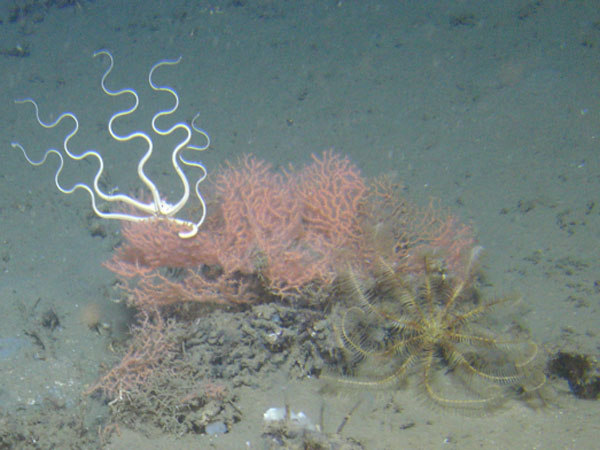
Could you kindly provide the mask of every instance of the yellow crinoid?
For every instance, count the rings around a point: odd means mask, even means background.
[[[376,280],[368,284],[351,270],[340,276],[340,292],[348,302],[339,311],[336,332],[342,347],[351,356],[350,365],[364,375],[340,379],[340,383],[361,387],[377,387],[399,382],[413,375],[417,378],[424,397],[441,406],[465,409],[497,405],[507,398],[510,392],[529,397],[535,397],[547,380],[539,363],[539,348],[531,341],[502,337],[493,331],[492,321],[486,320],[486,314],[493,308],[512,299],[505,297],[486,301],[481,299],[473,285],[476,261],[482,247],[476,247],[471,252],[461,275],[445,275],[438,258],[422,257],[422,274],[408,276],[397,273],[382,261],[378,266]]]

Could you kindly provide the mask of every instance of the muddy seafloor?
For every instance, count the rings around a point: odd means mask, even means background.
[[[40,158],[45,148],[61,148],[67,125],[49,131],[37,125],[31,105],[15,105],[14,99],[36,98],[44,121],[56,119],[62,110],[75,112],[82,127],[73,147],[100,149],[106,159],[105,187],[133,193],[141,187],[135,173],[141,150],[132,143],[119,148],[105,130],[111,114],[128,102],[103,95],[99,84],[107,62],[90,55],[103,47],[115,53],[115,68],[109,81],[114,88],[134,86],[140,91],[142,108],[129,125],[148,131],[153,112],[165,107],[165,99],[147,87],[148,70],[160,59],[184,56],[180,64],[159,74],[180,92],[182,120],[191,120],[200,110],[202,126],[214,139],[204,161],[210,171],[244,153],[253,153],[279,167],[300,166],[329,147],[349,156],[368,177],[386,173],[404,184],[407,197],[424,206],[434,196],[471,227],[484,249],[482,291],[488,297],[519,293],[519,326],[550,358],[559,351],[588,355],[592,364],[598,353],[598,250],[600,227],[598,174],[600,19],[595,2],[424,2],[230,1],[153,3],[100,1],[44,2],[32,1],[5,2],[0,13],[1,116],[0,221],[0,444],[10,448],[297,448],[307,442],[322,448],[594,448],[598,429],[598,402],[574,398],[566,380],[549,378],[556,398],[543,409],[513,398],[487,414],[464,414],[426,402],[415,378],[392,388],[349,392],[323,389],[322,370],[340,370],[328,309],[301,309],[296,316],[292,305],[266,304],[235,311],[216,310],[176,331],[174,339],[189,334],[190,345],[172,356],[178,372],[155,379],[149,396],[132,397],[125,392],[111,406],[100,394],[84,395],[100,376],[120,361],[130,342],[129,330],[136,312],[126,309],[111,273],[102,266],[120,242],[119,225],[95,219],[84,194],[63,195],[52,186],[57,160],[32,168],[10,142],[20,142]],[[170,152],[156,151],[157,160],[147,168],[169,198],[176,198],[181,188],[168,170]],[[264,414],[271,408],[305,415],[306,421],[265,426]],[[63,182],[92,181],[95,168],[86,164],[66,167]],[[224,434],[206,434],[207,423],[224,430]]]

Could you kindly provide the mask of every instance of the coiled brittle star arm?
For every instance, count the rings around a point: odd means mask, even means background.
[[[179,98],[177,93],[172,87],[157,85],[152,78],[154,71],[161,66],[177,64],[182,59],[158,61],[151,69],[148,76],[148,83],[154,91],[169,93],[174,99],[174,105],[170,108],[161,110],[154,114],[151,124],[154,132],[162,136],[167,136],[178,130],[184,130],[184,138],[172,149],[171,163],[183,187],[182,197],[173,205],[162,198],[156,184],[145,174],[144,167],[152,155],[154,147],[152,139],[145,132],[137,131],[124,135],[115,132],[113,126],[115,120],[135,112],[139,105],[139,96],[135,90],[128,88],[113,91],[106,86],[106,79],[113,69],[114,63],[112,55],[106,50],[94,52],[94,56],[103,55],[110,59],[110,65],[103,75],[100,83],[103,92],[110,96],[131,95],[135,103],[130,107],[113,114],[108,123],[108,132],[115,141],[124,142],[139,138],[146,142],[146,151],[137,164],[137,175],[153,196],[151,202],[145,202],[124,194],[104,192],[100,186],[100,179],[104,171],[104,160],[97,150],[86,150],[80,153],[74,153],[69,147],[69,142],[79,131],[79,121],[73,112],[64,112],[53,122],[45,122],[40,117],[38,104],[32,99],[28,98],[14,101],[19,104],[30,103],[34,106],[37,121],[43,127],[48,129],[56,127],[64,120],[70,119],[73,123],[73,128],[64,138],[62,152],[53,148],[47,149],[41,159],[37,160],[31,158],[23,146],[17,142],[11,142],[12,147],[20,149],[29,163],[35,166],[43,165],[51,154],[56,155],[60,161],[54,177],[55,185],[62,193],[71,194],[81,188],[90,195],[93,212],[102,218],[137,222],[160,219],[168,220],[186,228],[178,233],[181,238],[189,238],[196,235],[206,216],[206,204],[200,192],[200,185],[207,175],[207,170],[201,162],[182,157],[183,150],[203,151],[210,147],[210,139],[207,133],[195,125],[199,113],[194,117],[190,124],[183,122],[176,123],[167,129],[159,128],[156,123],[159,118],[173,114],[179,107]],[[64,166],[64,157],[79,161],[91,158],[97,161],[98,167],[91,186],[84,183],[77,183],[70,187],[63,186],[60,181],[60,176]],[[193,186],[194,193],[200,204],[200,217],[196,222],[176,217],[189,200],[191,188],[187,176],[180,165],[192,167],[200,170],[200,174]],[[121,203],[128,206],[140,213],[140,215],[117,212],[103,212],[97,207],[97,197],[107,202]],[[201,146],[189,144],[194,132],[200,134],[206,142]]]

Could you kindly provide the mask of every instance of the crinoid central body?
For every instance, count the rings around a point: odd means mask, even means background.
[[[545,384],[545,377],[538,361],[539,347],[532,341],[503,337],[492,331],[492,324],[484,319],[489,310],[512,299],[507,297],[486,301],[481,299],[473,286],[474,268],[481,247],[473,249],[462,273],[458,275],[447,275],[441,268],[438,260],[424,256],[422,273],[410,276],[399,274],[384,263],[380,263],[376,280],[369,285],[354,272],[349,271],[340,277],[340,292],[350,304],[341,307],[336,328],[337,335],[344,350],[351,355],[350,365],[364,375],[340,379],[341,383],[355,386],[372,387],[382,386],[401,381],[414,374],[425,397],[438,405],[457,408],[487,407],[501,403],[510,391],[523,395],[534,394]]]

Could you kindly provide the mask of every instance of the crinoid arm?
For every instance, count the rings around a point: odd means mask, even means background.
[[[389,337],[384,333],[395,333],[394,327],[385,327],[383,319],[379,316],[370,315],[369,312],[355,306],[342,312],[338,325],[334,326],[338,343],[344,350],[349,368],[353,376],[344,378],[332,377],[339,383],[346,386],[380,388],[396,385],[404,379],[408,371],[415,364],[415,358],[411,356],[409,347],[410,341],[400,340],[389,341]],[[405,359],[400,355],[406,355]]]
[[[446,367],[445,360],[436,357],[432,352],[425,357],[419,372],[418,384],[424,401],[435,406],[461,411],[492,409],[499,406],[505,400],[505,393],[501,386],[476,377],[467,382],[459,377],[453,376],[454,372]]]
[[[339,304],[335,329],[339,345],[346,356],[346,371],[351,377],[337,379],[341,385],[363,387],[382,387],[396,384],[400,381],[415,378],[425,399],[439,406],[460,410],[465,410],[496,407],[516,392],[521,398],[537,396],[546,384],[538,346],[531,341],[502,336],[494,330],[495,321],[486,319],[486,315],[496,306],[512,301],[513,296],[487,300],[483,299],[474,285],[475,264],[481,250],[477,247],[471,251],[462,271],[454,274],[445,273],[442,266],[427,256],[423,258],[422,272],[408,275],[397,272],[382,262],[373,273],[371,281],[365,281],[351,271],[341,277]]]
[[[322,377],[343,386],[379,388],[395,386],[404,379],[417,360],[411,353],[416,340],[410,337],[411,318],[403,316],[394,302],[389,302],[376,293],[376,283],[367,283],[360,279],[353,271],[349,270],[338,277],[339,291],[347,301],[335,310],[334,330],[339,347],[343,350],[347,367],[346,372],[352,375],[347,377],[329,376]]]

